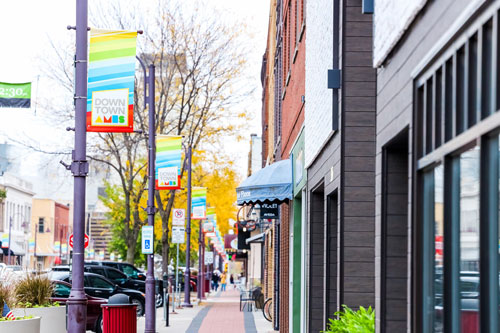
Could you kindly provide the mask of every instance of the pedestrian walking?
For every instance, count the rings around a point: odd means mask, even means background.
[[[226,291],[226,273],[223,273],[221,277],[221,291],[224,291],[222,292]]]
[[[212,277],[212,280],[213,288],[216,292],[218,289],[219,277],[217,271],[214,271],[214,273]]]
[[[232,287],[232,289],[235,289],[234,283],[234,279],[233,274],[230,274],[230,283]]]

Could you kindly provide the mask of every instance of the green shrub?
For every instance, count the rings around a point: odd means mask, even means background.
[[[370,306],[368,309],[361,306],[358,311],[354,311],[345,305],[343,305],[343,311],[339,311],[334,314],[339,318],[337,319],[329,319],[329,322],[327,326],[327,330],[322,332],[327,333],[370,333],[375,332],[375,313]]]
[[[16,284],[14,293],[18,307],[38,307],[53,306],[49,298],[52,296],[53,290],[53,284],[47,276],[33,275],[28,274]]]

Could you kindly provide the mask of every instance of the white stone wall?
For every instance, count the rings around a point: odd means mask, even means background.
[[[311,163],[330,133],[332,126],[332,92],[327,86],[327,71],[332,68],[333,64],[332,55],[333,57],[333,1],[329,0],[316,0],[314,1],[306,1],[306,36],[305,93],[305,165],[307,166]]]
[[[428,0],[375,0],[374,25],[374,41],[373,50],[374,54],[373,61],[375,67],[379,67],[392,49],[397,43],[416,16]]]

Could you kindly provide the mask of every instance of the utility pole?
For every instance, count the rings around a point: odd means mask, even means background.
[[[149,152],[148,171],[149,175],[147,212],[148,216],[148,226],[154,226],[155,204],[155,128],[155,105],[154,101],[155,89],[155,67],[152,63],[149,67],[148,85],[149,95],[149,104],[148,110],[149,116],[149,127],[148,148]],[[146,318],[145,333],[155,333],[156,324],[155,291],[154,264],[154,254],[147,254],[146,294]]]
[[[186,245],[186,263],[184,287],[184,294],[185,298],[182,307],[192,307],[190,300],[190,247],[191,225],[191,200],[192,202],[191,193],[191,176],[192,152],[192,148],[189,144],[188,151],[189,160],[188,163],[188,170],[187,207],[187,221],[186,232],[187,236]]]
[[[69,168],[74,176],[74,183],[73,252],[72,287],[70,295],[67,302],[68,314],[68,333],[84,333],[86,330],[87,314],[87,299],[84,289],[84,245],[85,223],[85,208],[86,178],[88,171],[88,163],[86,160],[86,118],[87,96],[87,51],[88,43],[87,39],[88,23],[88,0],[76,0],[76,27],[67,27],[70,29],[76,29],[75,85],[75,148],[72,155],[73,160]]]

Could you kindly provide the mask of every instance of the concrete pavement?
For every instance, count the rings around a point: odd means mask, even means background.
[[[250,312],[246,311],[242,312],[239,311],[239,293],[236,289],[216,294],[212,294],[205,300],[199,304],[195,304],[192,308],[188,308],[176,309],[177,314],[170,314],[170,326],[166,327],[163,318],[163,308],[157,309],[157,315],[156,330],[160,333],[164,332],[211,333],[262,333],[273,332],[271,323],[267,322],[264,318],[261,310]],[[138,332],[144,332],[145,324],[145,318],[143,317],[138,319]]]

